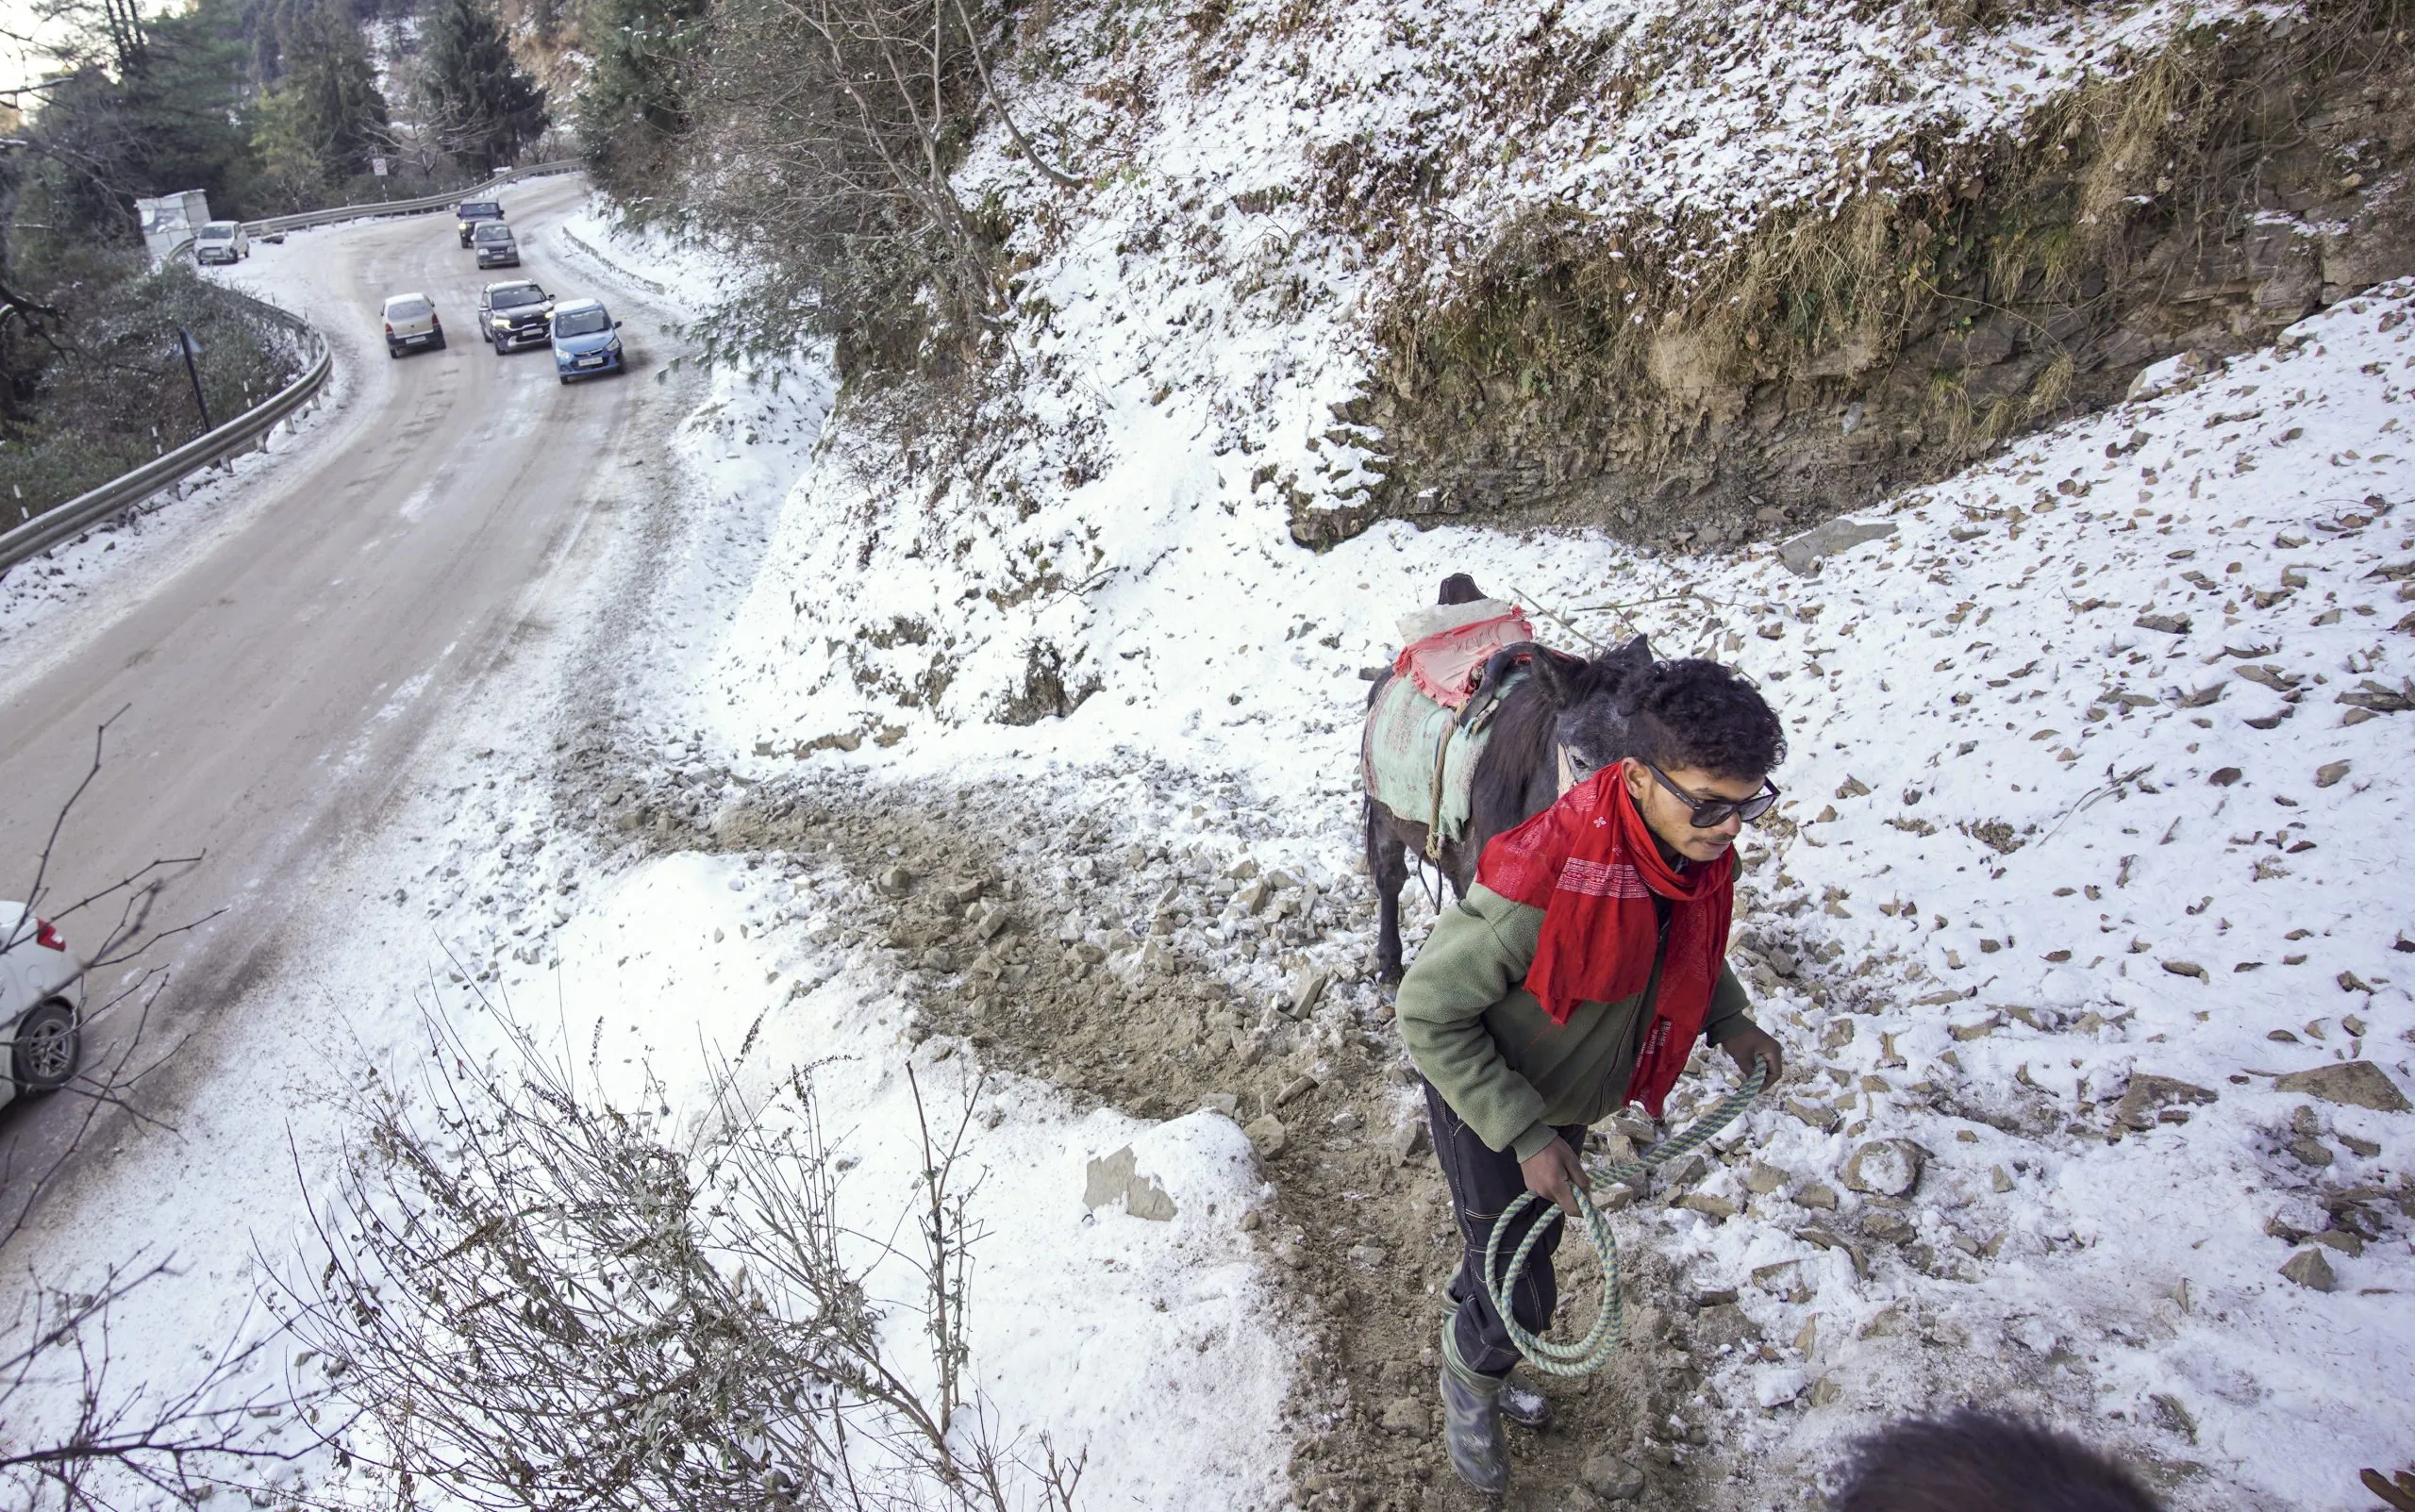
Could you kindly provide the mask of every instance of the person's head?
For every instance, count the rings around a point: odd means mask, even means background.
[[[1733,844],[1748,816],[1757,817],[1775,797],[1767,780],[1787,752],[1782,723],[1754,684],[1733,670],[1707,658],[1655,662],[1622,687],[1619,701],[1624,721],[1624,782],[1641,815],[1665,845],[1692,862],[1713,861]]]
[[[1669,849],[1695,862],[1712,861],[1732,844],[1746,817],[1733,808],[1742,803],[1756,818],[1774,798],[1765,782],[1786,753],[1783,726],[1753,683],[1726,667],[1707,659],[1657,660],[1641,636],[1619,650],[1589,660],[1554,652],[1538,654],[1532,667],[1554,717],[1560,790],[1624,760],[1623,779],[1647,823]]]
[[[1941,1419],[1903,1421],[1856,1442],[1842,1469],[1843,1486],[1827,1501],[1828,1512],[2161,1512],[2160,1504],[2120,1464],[2065,1435],[2028,1422],[1964,1408]]]

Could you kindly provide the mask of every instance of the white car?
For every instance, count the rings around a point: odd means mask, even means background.
[[[407,350],[417,348],[442,349],[447,344],[440,318],[429,296],[424,292],[408,292],[389,296],[382,307],[384,337],[391,357],[398,357]]]
[[[232,264],[248,256],[249,241],[242,223],[231,221],[215,221],[205,224],[194,235],[193,255],[196,264],[225,263]]]
[[[85,968],[55,928],[19,903],[0,903],[0,1105],[25,1094],[55,1090],[71,1081],[78,1065]]]

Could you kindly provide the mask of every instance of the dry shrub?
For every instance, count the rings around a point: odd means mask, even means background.
[[[631,1106],[604,1096],[594,1053],[584,1073],[517,1028],[488,1069],[444,1024],[431,1022],[430,1072],[417,1096],[373,1077],[359,1096],[363,1129],[339,1189],[318,1206],[314,1278],[283,1294],[295,1334],[328,1358],[330,1377],[358,1416],[330,1440],[349,1457],[381,1469],[408,1504],[427,1486],[468,1506],[524,1509],[948,1508],[970,1512],[1070,1508],[1081,1463],[1060,1459],[1047,1440],[1000,1445],[969,1374],[968,1280],[974,1240],[958,1160],[972,1096],[949,1136],[923,1121],[923,1165],[905,1222],[915,1241],[849,1232],[838,1217],[839,1161],[824,1135],[809,1069],[792,1071],[758,1100],[741,1094],[738,1073],[755,1038],[716,1073],[701,1117],[683,1132],[651,1074]],[[871,1262],[893,1256],[917,1276],[910,1332],[867,1288]],[[920,1337],[926,1354],[908,1361],[889,1339]]]

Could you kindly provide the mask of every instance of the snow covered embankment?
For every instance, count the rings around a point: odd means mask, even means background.
[[[2164,1459],[2210,1470],[2187,1504],[2361,1506],[2354,1471],[2404,1447],[2415,1421],[2393,1380],[2415,1335],[2400,1299],[2415,1287],[2415,1139],[2405,1094],[2415,1083],[2415,889],[2403,866],[2415,784],[2403,716],[2415,706],[2415,440],[2406,430],[2415,367],[2405,284],[2302,324],[2281,352],[2234,363],[1896,505],[1893,539],[1858,547],[1802,584],[1749,568],[1703,591],[1753,609],[1727,642],[1796,720],[1794,833],[1754,874],[1767,894],[1739,953],[1824,1065],[1753,1138],[1753,1155],[1706,1188],[1746,1210],[1740,1222],[1676,1217],[1674,1241],[1736,1288],[1765,1336],[1803,1346],[1754,1373],[1763,1401],[1807,1371],[1814,1399],[1885,1411],[2002,1372]],[[1854,1154],[1886,1138],[1915,1141],[1918,1186],[1839,1180]],[[1787,989],[1772,969],[1800,962],[1810,990]]]
[[[1051,711],[1097,686],[1120,694],[1159,655],[1127,627],[1186,618],[1193,552],[1230,538],[1203,509],[1290,524],[1294,507],[1346,510],[1374,485],[1390,442],[1342,415],[1387,384],[1378,332],[1389,307],[1444,287],[1543,212],[1627,236],[1681,284],[1748,247],[1758,226],[1928,190],[1960,173],[1966,156],[2140,68],[2190,29],[2239,22],[2245,8],[2147,5],[2115,17],[2085,9],[1957,31],[1908,7],[1868,19],[1772,0],[1706,10],[1649,3],[1474,5],[1415,2],[1315,10],[1252,3],[1206,8],[1183,25],[1141,24],[1114,8],[1068,8],[1024,57],[1021,118],[1048,124],[1075,167],[1116,170],[1071,205],[996,133],[978,141],[957,181],[966,204],[993,197],[1015,228],[1018,384],[982,407],[969,457],[893,457],[880,440],[835,434],[808,484],[822,507],[794,512],[725,669],[733,680],[771,679],[788,694],[752,729],[724,732],[741,750],[870,735],[887,723],[960,728],[1019,703],[1018,717]],[[1566,75],[1582,82],[1547,92],[1535,81]]]
[[[1212,477],[1177,470],[1148,480],[1150,422],[1123,438],[1138,516],[1101,519],[1170,563],[1162,583],[1106,586],[1085,606],[1100,641],[1136,652],[1072,719],[1031,732],[987,726],[854,756],[902,776],[1115,759],[1120,749],[1254,779],[1247,802],[1333,874],[1348,871],[1357,665],[1384,656],[1391,616],[1453,569],[1562,610],[1614,598],[1666,651],[1716,650],[1765,678],[1795,735],[1787,824],[1757,844],[1737,955],[1798,1058],[1799,1080],[1706,1175],[1695,1205],[1648,1217],[1704,1293],[1739,1293],[1695,1412],[1731,1418],[1773,1494],[1790,1495],[1857,1423],[1974,1391],[2074,1421],[2165,1467],[2182,1506],[2359,1506],[2353,1477],[2415,1429],[2390,1383],[2410,1338],[2391,1298],[2414,1287],[2407,1136],[2409,886],[2398,866],[2409,788],[2401,716],[2413,702],[2407,633],[2409,290],[2398,285],[2306,322],[2284,347],[2046,438],[1893,507],[1894,533],[1795,579],[1765,550],[1730,566],[1635,555],[1607,540],[1385,528],[1318,557],[1287,547],[1268,511],[1211,508]],[[726,676],[699,702],[751,736],[794,716],[779,681]],[[759,594],[740,615],[740,639],[785,633],[796,610]],[[792,495],[784,532],[835,523],[825,494]],[[886,586],[834,573],[824,595],[880,594]],[[1363,959],[1365,939],[1342,931],[1319,953]],[[743,763],[769,776],[791,759],[784,748]]]

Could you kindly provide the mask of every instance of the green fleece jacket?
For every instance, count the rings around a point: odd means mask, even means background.
[[[1487,1145],[1525,1160],[1551,1143],[1555,1126],[1594,1123],[1622,1105],[1658,988],[1661,961],[1657,953],[1649,980],[1641,994],[1618,1004],[1579,1003],[1564,1026],[1556,1024],[1523,983],[1538,948],[1543,911],[1476,886],[1456,906],[1445,909],[1397,990],[1396,1014],[1407,1048],[1419,1070]],[[1751,1023],[1749,1001],[1732,972],[1723,966],[1706,1020],[1704,1038],[1714,1046]]]

